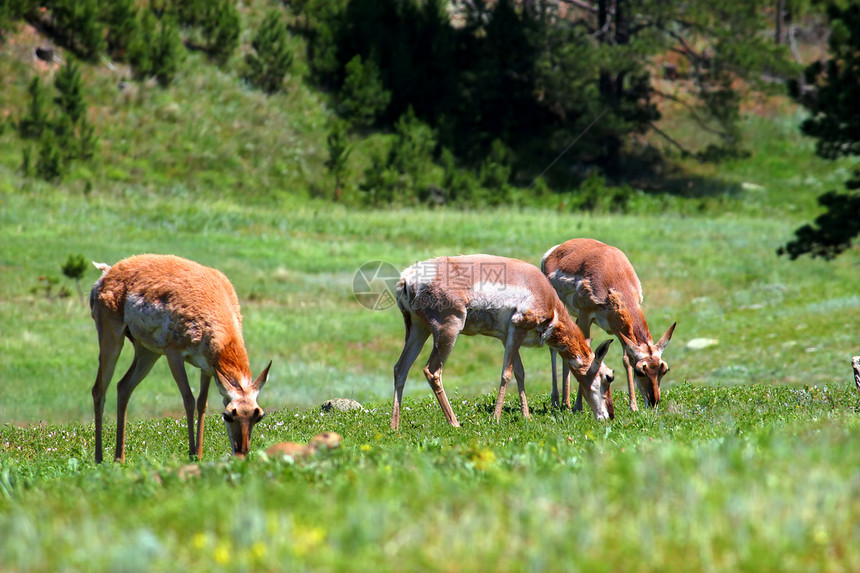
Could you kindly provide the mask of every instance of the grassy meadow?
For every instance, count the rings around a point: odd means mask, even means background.
[[[303,201],[261,205],[154,194],[118,197],[15,192],[0,197],[0,371],[5,397],[0,403],[0,570],[175,570],[178,566],[219,570],[532,570],[851,571],[860,566],[856,395],[848,361],[857,348],[856,254],[831,262],[780,259],[773,254],[799,219],[738,214],[578,214],[542,209],[484,211],[362,210]],[[615,390],[618,419],[597,424],[589,414],[560,413],[549,409],[550,371],[546,349],[523,351],[533,420],[522,420],[512,391],[500,424],[490,420],[503,352],[498,341],[462,337],[445,369],[445,385],[464,428],[450,429],[416,365],[407,384],[401,432],[389,431],[393,365],[402,347],[403,324],[396,310],[369,311],[352,294],[353,273],[364,262],[382,260],[400,267],[434,255],[488,251],[537,263],[547,247],[573,236],[592,236],[627,251],[644,284],[648,320],[655,332],[680,323],[665,356],[672,368],[659,412],[628,413],[618,347],[607,359],[619,375]],[[58,269],[70,252],[108,263],[137,252],[171,252],[220,268],[233,280],[242,303],[247,346],[255,373],[271,358],[273,371],[259,401],[270,414],[255,428],[252,451],[282,440],[305,441],[321,430],[340,431],[344,447],[320,459],[298,464],[267,460],[256,450],[247,461],[230,460],[214,392],[200,477],[180,477],[178,469],[187,463],[181,401],[163,360],[131,398],[127,465],[93,465],[91,387],[97,367],[97,344],[88,309]],[[317,404],[332,397],[355,397],[369,411],[321,415]],[[107,457],[113,448],[115,380],[108,395]],[[48,275],[62,278],[49,297],[38,277]],[[719,341],[700,351],[687,346],[696,337]],[[85,293],[98,273],[93,269],[83,283]],[[126,348],[116,376],[131,362]],[[71,296],[54,296],[63,285]]]

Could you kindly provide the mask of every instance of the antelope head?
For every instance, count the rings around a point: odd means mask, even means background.
[[[662,358],[662,354],[671,339],[677,323],[673,323],[657,343],[652,344],[644,343],[636,343],[619,332],[619,337],[625,346],[625,351],[633,369],[637,387],[644,397],[647,407],[656,407],[661,400],[660,386],[662,378],[670,369],[668,365]]]
[[[614,407],[611,396],[610,386],[614,379],[614,372],[603,363],[604,358],[612,341],[610,338],[598,346],[594,353],[593,358],[584,375],[576,377],[582,389],[584,398],[591,408],[597,420],[614,419]],[[576,366],[572,361],[570,367],[575,374],[578,370]]]
[[[271,362],[270,362],[254,381],[248,386],[238,388],[234,385],[222,383],[218,386],[224,388],[223,399],[225,408],[222,416],[225,423],[233,454],[242,457],[247,456],[250,446],[250,438],[254,425],[264,417],[265,413],[257,402],[257,396],[266,382]]]

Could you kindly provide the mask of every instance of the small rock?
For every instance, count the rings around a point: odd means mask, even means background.
[[[321,405],[320,409],[325,412],[328,412],[334,410],[339,411],[360,410],[365,411],[365,408],[358,402],[352,399],[340,398],[336,398],[327,401]]]
[[[762,191],[765,189],[764,186],[755,183],[747,182],[742,182],[741,185],[742,189],[746,191]]]
[[[694,338],[687,342],[686,348],[690,350],[699,350],[710,347],[715,346],[719,344],[719,340],[715,339],[705,338]]]

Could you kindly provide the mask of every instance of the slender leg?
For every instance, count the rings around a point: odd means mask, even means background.
[[[102,317],[97,315],[96,321],[99,343],[99,366],[95,382],[92,389],[92,394],[94,406],[95,434],[95,462],[100,464],[103,460],[103,448],[102,444],[103,424],[103,417],[106,392],[115,371],[116,365],[124,344],[123,327],[121,321],[117,322],[106,320],[102,323]]]
[[[514,374],[516,378],[520,397],[522,414],[524,418],[530,418],[529,408],[527,403],[525,390],[524,369],[521,358],[518,351],[515,351],[513,358],[513,364]]]
[[[117,388],[117,433],[116,440],[115,461],[124,462],[125,458],[124,452],[126,419],[128,406],[131,395],[135,389],[151,370],[156,361],[160,358],[160,355],[145,348],[140,343],[135,343],[134,349],[135,353],[132,363],[128,371],[118,383]]]
[[[638,411],[638,407],[637,402],[634,384],[634,376],[633,369],[628,356],[622,346],[623,362],[627,375],[629,398],[629,406],[631,411]]]
[[[182,396],[188,426],[189,456],[194,457],[196,450],[194,424],[195,400],[187,378],[183,359],[180,353],[168,351],[166,355],[171,372]]]
[[[207,401],[209,388],[211,377],[201,370],[200,385],[199,395],[197,401],[197,410],[198,414],[196,446],[196,454],[198,459],[202,459],[203,443],[204,419],[207,408]]]
[[[409,370],[419,355],[430,333],[422,323],[415,321],[411,326],[408,333],[404,348],[399,359],[394,368],[394,396],[392,416],[390,427],[396,430],[399,426],[400,411],[403,391],[405,383]]]
[[[514,355],[518,353],[518,350],[528,331],[511,326],[509,330],[505,347],[501,380],[500,386],[494,412],[494,417],[497,421],[500,419],[506,391],[506,387],[513,373],[513,369]],[[524,399],[524,384],[520,388],[521,397]],[[524,409],[524,414],[527,418],[527,404]],[[518,379],[518,385],[520,384]]]
[[[586,339],[590,339],[590,334],[591,318],[584,313],[577,317],[576,323]],[[569,368],[565,371],[564,384],[565,398],[566,400],[565,405],[569,410],[570,406],[570,373]],[[577,394],[574,406],[573,411],[578,412],[582,411],[582,388],[577,384]]]
[[[551,357],[552,379],[552,386],[551,403],[552,407],[558,408],[560,407],[559,400],[559,393],[557,381],[557,370],[556,365],[557,353],[556,349],[550,349]]]
[[[427,364],[424,369],[425,376],[438,401],[449,424],[455,427],[461,427],[451,407],[442,383],[442,371],[444,364],[451,352],[464,322],[464,318],[450,319],[433,333],[434,345]]]
[[[570,394],[570,387],[571,371],[568,364],[563,364],[563,386],[565,389],[565,400],[563,406],[565,410],[577,412],[582,411],[582,392],[581,388],[577,383],[577,394],[572,408],[571,409]]]

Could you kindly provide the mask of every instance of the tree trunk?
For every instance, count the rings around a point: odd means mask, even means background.
[[[782,26],[784,6],[784,0],[777,0],[776,12],[775,29],[775,44],[780,46],[782,38]]]
[[[624,5],[624,0],[616,0],[614,15],[614,43],[617,46],[629,44],[629,28]],[[622,142],[618,135],[613,133],[608,137],[606,164],[608,173],[617,172],[619,168]],[[609,85],[610,95],[609,103],[613,107],[616,114],[620,112],[619,107],[624,95],[625,72],[621,71],[611,77]]]

